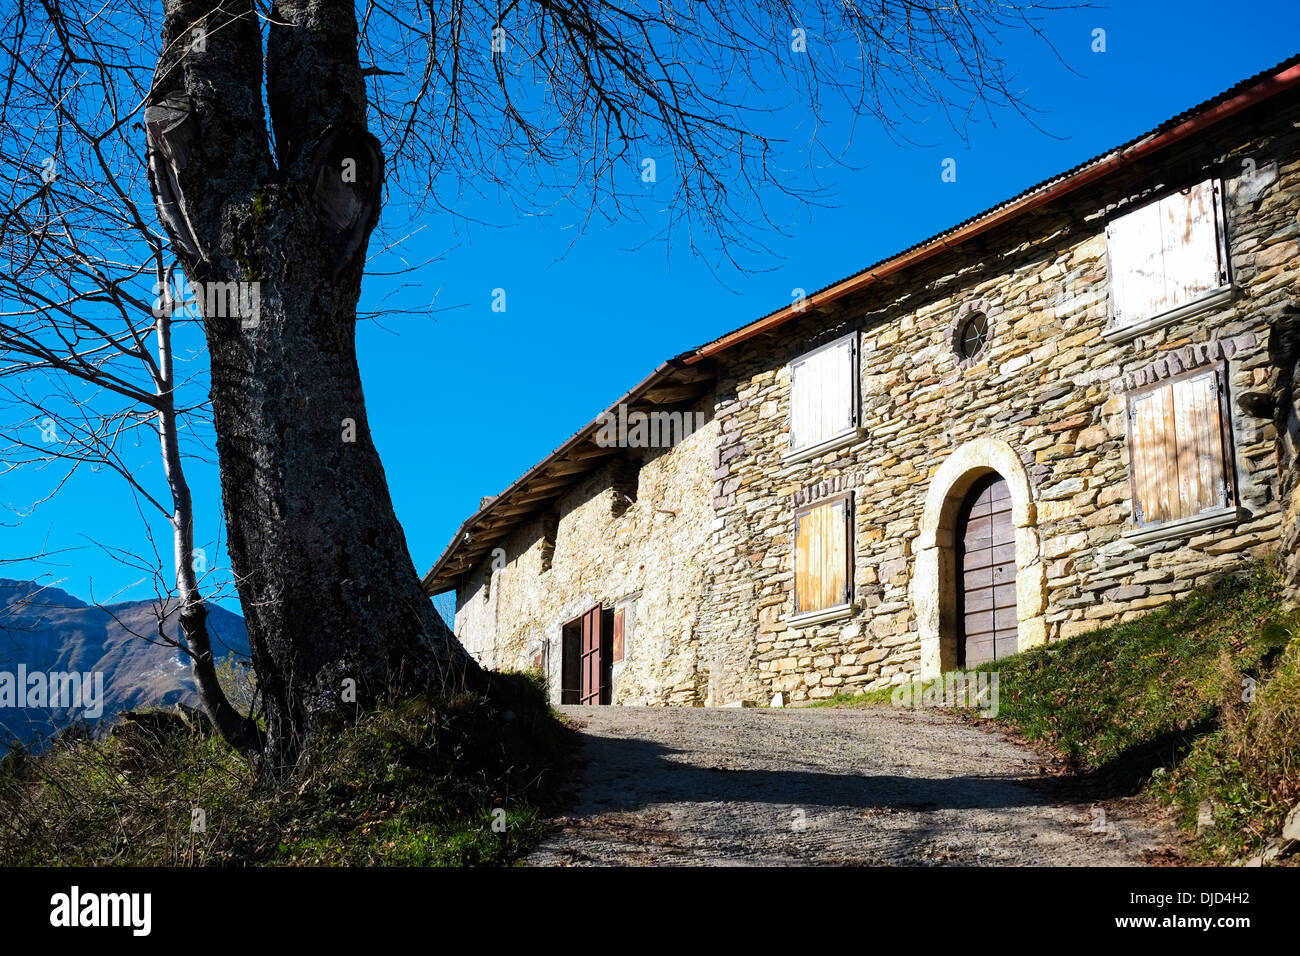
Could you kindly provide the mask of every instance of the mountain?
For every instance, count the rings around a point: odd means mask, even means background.
[[[178,625],[174,602],[139,601],[100,606],[89,605],[62,590],[32,582],[0,578],[0,754],[15,739],[30,745],[83,715],[83,710],[48,705],[60,701],[34,699],[32,685],[21,686],[20,675],[41,685],[52,674],[93,674],[87,687],[88,703],[102,705],[101,721],[122,711],[181,702],[198,705],[191,673],[181,650],[158,641],[158,610],[165,613],[164,633],[175,639]],[[215,657],[221,659],[232,653],[245,661],[248,657],[247,633],[242,617],[217,606],[209,606],[208,625]],[[102,678],[102,700],[93,692]]]

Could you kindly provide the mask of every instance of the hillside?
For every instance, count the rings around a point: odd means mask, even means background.
[[[977,670],[1000,675],[995,722],[1053,750],[1087,793],[1098,796],[1141,794],[1174,809],[1196,859],[1224,862],[1257,853],[1276,854],[1284,821],[1300,797],[1300,613],[1285,609],[1275,569],[1267,564],[1243,569],[1242,573],[1134,620],[1102,628],[981,666]],[[829,706],[890,705],[892,687],[855,697],[843,696],[828,701]]]
[[[88,604],[62,590],[30,582],[0,578],[0,671],[15,674],[20,663],[28,671],[102,673],[104,693],[102,720],[124,710],[182,702],[197,704],[190,671],[180,651],[157,640],[158,605],[153,601],[124,602],[100,607]],[[15,739],[29,745],[70,722],[69,712],[41,707],[0,707],[0,753]],[[244,659],[248,654],[247,634],[242,617],[213,605],[208,620],[215,655],[220,659],[232,653]],[[168,637],[176,637],[177,621],[173,606],[163,608],[166,618],[164,629]]]

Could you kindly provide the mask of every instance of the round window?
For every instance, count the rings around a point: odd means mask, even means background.
[[[984,348],[988,340],[989,330],[988,319],[985,313],[977,311],[972,313],[964,322],[959,329],[956,345],[960,358],[967,360],[975,358]]]

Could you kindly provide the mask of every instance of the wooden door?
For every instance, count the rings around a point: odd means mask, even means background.
[[[602,650],[603,622],[602,607],[596,606],[584,614],[581,620],[581,686],[580,703],[587,705],[598,705],[603,703],[603,682],[604,665]]]
[[[561,682],[561,703],[567,705],[575,705],[581,702],[581,653],[582,649],[581,634],[581,617],[565,624],[562,629]]]
[[[959,614],[962,628],[959,644],[959,665],[969,667],[1015,654],[1017,647],[1015,536],[1009,487],[1004,479],[995,474],[979,479],[967,497],[958,531],[960,546]]]

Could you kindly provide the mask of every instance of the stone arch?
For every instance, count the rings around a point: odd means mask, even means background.
[[[1022,651],[1046,641],[1046,578],[1030,482],[1024,465],[1008,443],[999,439],[981,438],[965,442],[945,460],[934,475],[927,491],[916,547],[912,591],[913,609],[919,632],[922,677],[929,678],[956,667],[957,652],[955,525],[962,501],[977,479],[994,471],[1006,480],[1012,497],[1012,517],[1015,528],[1017,581],[1017,650]]]

